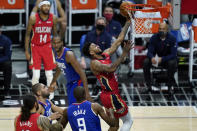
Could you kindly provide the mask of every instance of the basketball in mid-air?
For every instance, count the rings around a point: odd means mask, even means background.
[[[127,5],[134,4],[132,2],[128,1],[123,1],[121,4],[119,10],[120,8],[120,14],[125,17],[128,18],[129,18],[129,16],[128,12],[126,8]]]

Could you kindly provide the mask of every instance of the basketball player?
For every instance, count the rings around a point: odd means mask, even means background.
[[[15,131],[41,131],[40,125],[37,124],[37,121],[40,115],[41,114],[36,113],[38,109],[38,105],[36,97],[32,95],[26,95],[23,99],[23,106],[21,108],[21,114],[15,118],[15,122],[14,123],[15,127]]]
[[[63,109],[53,104],[48,98],[50,94],[48,89],[45,85],[41,83],[39,83],[35,84],[32,88],[32,92],[37,96],[39,105],[39,109],[38,109],[37,113],[39,113],[47,117],[49,117],[50,120],[54,120],[59,118],[63,115],[60,114],[63,114]],[[54,112],[56,113],[51,113]]]
[[[122,40],[123,41],[126,34],[129,26],[131,22],[128,19],[120,34],[116,41],[112,44],[110,48],[107,49],[102,52],[100,48],[96,44],[92,43],[86,43],[83,48],[83,54],[91,58],[91,62],[90,67],[91,70],[100,82],[102,90],[100,97],[101,101],[105,108],[112,108],[114,111],[114,115],[116,118],[116,124],[114,127],[110,127],[110,130],[118,130],[119,126],[119,118],[123,121],[123,125],[120,130],[123,131],[130,131],[131,126],[132,124],[132,120],[126,104],[122,99],[118,88],[118,83],[115,72],[117,68],[121,63],[129,52],[131,48],[131,44],[129,42],[124,44],[123,52],[119,58],[113,63],[112,63],[110,59],[110,55],[114,53],[121,44]]]
[[[56,87],[56,81],[62,70],[62,72],[67,81],[66,88],[67,86],[68,102],[69,105],[77,101],[76,100],[74,97],[73,92],[73,91],[75,87],[84,85],[82,86],[85,88],[86,96],[87,100],[91,100],[87,84],[87,79],[85,74],[76,58],[74,54],[70,49],[63,46],[63,42],[60,36],[54,36],[53,38],[53,42],[52,42],[55,54],[55,58],[57,63],[56,72],[54,75],[51,85],[49,88],[51,89],[55,89],[53,88]]]
[[[45,72],[47,80],[47,85],[49,86],[53,78],[53,73],[52,71],[56,66],[54,62],[54,59],[52,51],[51,42],[51,37],[52,31],[53,29],[53,34],[56,34],[57,30],[56,28],[57,18],[51,14],[49,13],[50,7],[50,2],[48,1],[43,1],[39,3],[40,12],[30,16],[26,32],[25,41],[25,52],[26,58],[29,62],[30,66],[30,70],[31,68],[33,73],[32,80],[32,85],[39,83],[41,64],[42,60],[43,60]],[[31,39],[31,55],[30,57],[29,48],[29,44],[31,31],[33,31],[33,35]],[[52,94],[50,99],[54,98],[54,94]]]
[[[63,126],[63,128],[65,128],[68,122],[69,122],[73,131],[78,131],[82,130],[87,131],[101,131],[100,119],[99,119],[98,115],[108,124],[111,126],[113,126],[115,121],[115,119],[112,114],[108,117],[101,105],[97,103],[92,103],[86,100],[85,99],[85,91],[83,87],[82,87],[79,86],[74,89],[74,95],[77,101],[76,102],[78,103],[74,103],[64,110],[63,117],[61,121],[61,123]]]
[[[64,38],[67,24],[66,19],[66,13],[64,13],[64,9],[62,7],[60,0],[47,0],[49,1],[51,5],[50,12],[51,13],[57,17],[57,24],[61,25],[59,27],[60,33],[59,31],[59,35],[62,37],[60,38]],[[39,3],[43,1],[44,0],[37,0],[35,5],[33,9],[32,10],[31,16],[32,15],[38,11],[39,7]]]

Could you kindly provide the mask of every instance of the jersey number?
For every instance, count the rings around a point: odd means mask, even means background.
[[[77,122],[79,129],[79,131],[86,131],[86,127],[84,118],[79,118],[78,117]]]
[[[40,36],[40,43],[46,43],[47,38],[47,34],[43,35],[45,36],[41,35]]]

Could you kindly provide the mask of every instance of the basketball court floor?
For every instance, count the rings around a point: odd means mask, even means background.
[[[169,106],[155,107],[153,106],[149,107],[145,107],[140,106],[136,107],[129,107],[133,120],[133,125],[131,129],[131,131],[196,131],[197,129],[197,111],[196,107],[192,106]],[[0,108],[0,130],[3,131],[13,131],[14,129],[14,120],[15,116],[19,114],[20,110],[19,108]],[[102,119],[101,121],[101,126],[103,131],[107,131],[109,127]],[[68,124],[64,131],[72,131],[69,124]],[[123,125],[121,121],[120,126]]]

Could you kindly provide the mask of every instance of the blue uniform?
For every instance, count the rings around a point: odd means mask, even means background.
[[[96,30],[95,29],[87,33],[86,39],[85,42],[91,42],[99,46],[102,51],[111,47],[112,37],[109,33],[105,30],[99,35],[96,34]]]
[[[87,101],[85,101],[81,103],[74,103],[68,107],[67,111],[68,119],[69,122],[73,131],[81,131],[79,130],[88,131],[101,131],[100,119],[99,118],[92,110],[91,106],[91,102]]]
[[[114,37],[118,37],[120,33],[122,28],[120,22],[116,21],[112,19],[110,22],[109,20],[109,22],[106,26],[106,31]]]
[[[7,62],[5,61],[10,61],[11,59],[12,50],[11,49],[12,41],[8,37],[4,35],[0,35],[0,63]]]
[[[63,53],[61,57],[58,57],[56,53],[55,52],[55,57],[57,64],[57,65],[61,70],[64,75],[64,77],[65,77],[67,81],[67,86],[66,84],[67,89],[68,99],[68,103],[69,105],[75,102],[76,102],[76,100],[73,94],[73,90],[78,86],[82,86],[82,81],[81,83],[80,77],[73,67],[72,66],[72,65],[67,63],[66,60],[65,56],[66,56],[67,51],[72,51],[68,48],[64,47],[64,49]]]
[[[175,59],[177,57],[177,53],[176,38],[170,33],[168,33],[165,40],[163,42],[160,38],[159,34],[157,34],[159,33],[155,34],[150,38],[150,42],[148,46],[148,51],[147,55],[151,60],[156,54],[160,57],[162,57],[162,63],[168,61],[172,59]]]
[[[51,108],[51,104],[48,99],[47,101],[46,99],[46,104],[45,104],[40,101],[39,100],[39,104],[41,104],[45,110],[44,112],[44,116],[49,117],[52,113]]]

